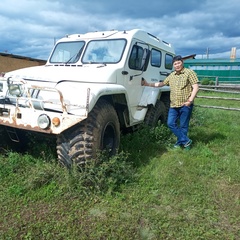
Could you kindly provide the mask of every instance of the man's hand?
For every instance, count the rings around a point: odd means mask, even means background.
[[[192,102],[188,100],[189,101],[187,101],[182,105],[187,106],[189,107],[192,103]]]
[[[159,82],[149,83],[143,78],[142,77],[141,85],[144,86],[156,87],[160,87],[164,86],[164,83],[163,82]]]
[[[149,86],[149,85],[145,79],[143,78],[142,77],[141,85],[144,86]]]

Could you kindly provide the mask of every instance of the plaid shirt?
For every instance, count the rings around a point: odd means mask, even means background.
[[[170,86],[171,91],[170,96],[171,104],[169,105],[173,108],[176,107],[180,107],[188,100],[191,95],[192,89],[192,85],[198,83],[198,79],[196,73],[192,70],[187,68],[183,68],[179,74],[176,73],[176,71],[172,72],[164,81],[164,84]]]

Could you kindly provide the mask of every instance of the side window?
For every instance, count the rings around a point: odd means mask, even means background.
[[[142,70],[142,62],[144,54],[144,49],[141,47],[137,45],[134,45],[132,49],[131,54],[129,60],[129,68],[132,69],[138,70]]]
[[[151,65],[155,67],[160,67],[161,65],[161,59],[162,53],[159,51],[155,49],[152,49],[151,52]]]
[[[165,68],[171,70],[172,70],[173,66],[172,62],[173,60],[173,56],[168,54],[166,54],[165,59]]]

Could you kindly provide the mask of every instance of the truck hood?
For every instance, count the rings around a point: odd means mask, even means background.
[[[55,84],[61,81],[71,81],[86,82],[111,83],[117,83],[116,71],[116,65],[98,64],[87,64],[85,65],[62,65],[64,66],[56,65],[47,65],[34,67],[30,67],[17,70],[6,73],[5,77],[11,77],[15,79],[23,79],[27,81],[31,81],[38,82],[49,82],[45,85],[53,85],[49,83]]]
[[[35,109],[50,109],[53,111],[63,111],[63,107],[69,113],[81,116],[85,116],[86,112],[91,110],[98,98],[104,95],[111,95],[112,93],[125,94],[126,91],[124,87],[117,84],[116,85],[117,75],[116,65],[89,65],[83,66],[56,66],[50,65],[26,68],[13,71],[5,74],[2,86],[3,90],[1,96],[3,97],[8,96],[12,103],[18,102],[21,106],[28,107],[30,101]],[[24,92],[18,95],[10,95],[8,92],[8,78],[15,92],[17,90]]]

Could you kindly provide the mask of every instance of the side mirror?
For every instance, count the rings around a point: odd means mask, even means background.
[[[141,69],[142,71],[146,71],[148,64],[150,56],[151,51],[149,49],[145,48],[144,51],[141,64]]]

